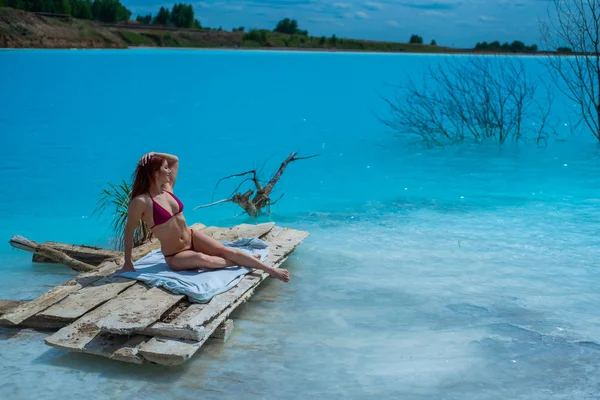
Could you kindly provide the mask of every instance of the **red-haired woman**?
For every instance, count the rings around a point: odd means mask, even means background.
[[[183,204],[173,193],[179,166],[178,157],[168,154],[151,152],[142,157],[136,168],[125,230],[125,262],[120,272],[135,271],[131,258],[134,232],[141,218],[149,226],[153,234],[160,242],[162,252],[169,267],[174,270],[183,270],[203,268],[218,269],[236,265],[262,270],[285,282],[289,282],[289,274],[287,270],[269,267],[258,259],[243,251],[227,247],[204,233],[190,229],[187,225],[183,213]]]

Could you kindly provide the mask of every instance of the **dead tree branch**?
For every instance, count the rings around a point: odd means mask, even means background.
[[[437,146],[467,141],[478,142],[492,140],[502,143],[512,140],[517,141],[531,138],[538,143],[546,134],[544,130],[533,130],[531,126],[546,127],[549,114],[547,109],[535,104],[539,83],[528,77],[522,61],[511,57],[495,56],[497,57],[448,59],[436,66],[430,66],[424,74],[422,83],[417,83],[410,77],[405,85],[396,86],[397,91],[394,98],[382,98],[389,107],[391,116],[381,121],[401,135],[411,135],[421,137],[427,144]]]
[[[204,205],[196,206],[194,209],[204,208],[228,202],[232,202],[243,208],[248,215],[255,217],[262,213],[263,208],[267,207],[269,213],[270,211],[270,206],[276,203],[284,195],[282,194],[276,201],[271,201],[270,195],[288,165],[295,161],[310,159],[318,155],[313,155],[305,157],[296,157],[297,152],[292,152],[282,163],[279,168],[264,187],[261,184],[256,170],[250,170],[242,173],[230,175],[223,178],[219,179],[213,192],[214,199],[214,193],[221,182],[227,179],[249,175],[253,176],[245,179],[237,186],[230,198],[221,200]],[[238,192],[243,184],[248,181],[252,181],[254,185],[254,189],[249,189],[243,193]]]
[[[600,0],[553,0],[553,12],[549,12],[548,22],[541,24],[542,45],[549,51],[557,51],[558,55],[549,54],[544,62],[549,71],[556,86],[572,101],[577,104],[579,117],[600,142]]]
[[[10,245],[18,249],[19,249],[35,253],[43,256],[65,265],[77,271],[82,271],[86,272],[96,270],[95,266],[86,263],[75,259],[69,256],[62,251],[58,250],[46,245],[35,242],[19,235],[13,235],[9,241]]]

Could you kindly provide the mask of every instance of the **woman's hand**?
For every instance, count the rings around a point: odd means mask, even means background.
[[[130,261],[125,261],[123,267],[115,272],[118,272],[116,273],[129,272],[137,272],[134,267],[132,262]]]
[[[155,152],[150,152],[141,157],[140,164],[141,165],[143,166],[147,164],[152,156],[156,154]]]

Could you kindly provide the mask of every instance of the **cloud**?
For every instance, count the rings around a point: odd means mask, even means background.
[[[355,14],[358,19],[368,19],[369,17],[366,13],[362,11],[359,11]]]
[[[383,8],[383,4],[376,2],[368,1],[364,4],[365,8],[366,8],[370,10],[379,10]]]
[[[479,21],[484,22],[488,22],[495,21],[498,19],[494,17],[489,16],[481,15],[478,17]]]
[[[348,9],[352,7],[352,5],[348,3],[334,3],[331,5],[335,8],[344,9]]]
[[[390,20],[386,21],[386,25],[387,24],[391,26],[398,27],[401,25],[395,20]]]
[[[454,17],[456,14],[452,12],[448,12],[433,10],[427,10],[423,12],[422,15],[438,17]]]
[[[430,10],[449,10],[454,9],[462,5],[462,1],[454,1],[450,0],[444,1],[435,1],[423,2],[415,0],[411,2],[405,2],[399,3],[406,7],[421,9]]]
[[[242,6],[230,5],[225,5],[224,8],[229,11],[233,11],[238,12],[243,11],[243,7]]]

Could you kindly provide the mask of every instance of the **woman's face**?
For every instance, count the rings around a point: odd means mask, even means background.
[[[157,185],[160,185],[171,182],[171,169],[170,169],[166,160],[164,160],[159,170],[157,171],[156,180]]]

